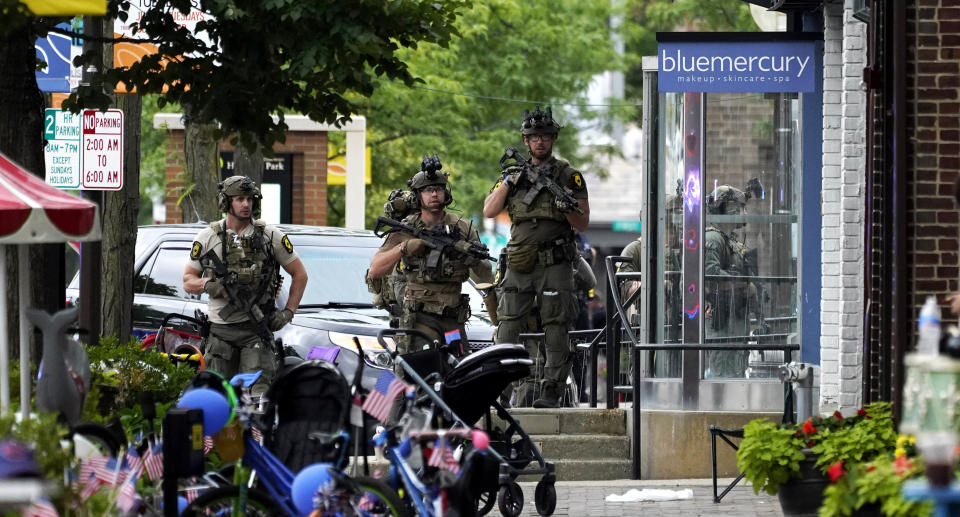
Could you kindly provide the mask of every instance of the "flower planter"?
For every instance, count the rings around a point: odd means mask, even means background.
[[[784,516],[807,516],[816,517],[822,502],[824,490],[829,483],[829,479],[818,470],[815,465],[817,458],[810,449],[803,449],[805,458],[800,461],[800,476],[780,485],[777,494]]]

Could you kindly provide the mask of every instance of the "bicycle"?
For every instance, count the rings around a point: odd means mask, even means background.
[[[297,516],[309,513],[293,489],[300,476],[316,475],[316,469],[326,469],[325,485],[309,489],[321,493],[312,501],[315,508],[323,511],[316,515],[387,515],[406,517],[407,513],[397,494],[384,481],[366,477],[348,477],[341,468],[347,463],[346,447],[340,447],[341,456],[335,464],[318,464],[306,468],[297,476],[273,454],[253,437],[252,430],[254,415],[249,396],[244,393],[237,400],[236,414],[243,428],[242,438],[243,454],[233,467],[232,484],[216,486],[205,491],[190,503],[181,515],[223,515],[240,516],[244,515],[265,516],[286,515]],[[237,379],[242,386],[249,387],[256,379],[249,377]],[[332,438],[345,443],[350,439],[346,432]],[[246,479],[244,463],[254,472]],[[263,490],[253,486],[254,478],[258,481]]]

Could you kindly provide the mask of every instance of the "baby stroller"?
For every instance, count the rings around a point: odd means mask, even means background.
[[[523,493],[515,478],[522,475],[537,475],[542,476],[536,487],[535,502],[538,513],[544,516],[552,515],[556,505],[555,469],[553,464],[545,461],[539,449],[519,424],[498,401],[498,397],[509,384],[529,375],[532,362],[523,346],[505,344],[488,347],[458,361],[442,347],[401,356],[393,351],[393,359],[439,410],[447,421],[444,425],[457,425],[470,428],[482,418],[484,430],[491,437],[487,456],[491,460],[480,477],[481,493],[478,514],[486,514],[494,504],[493,493],[497,493],[496,501],[502,514],[508,517],[515,517],[521,513],[523,505]],[[379,343],[387,349],[385,337],[400,336],[416,337],[431,340],[425,333],[410,329],[382,329],[378,335]],[[507,425],[507,430],[494,428],[490,412],[491,406]],[[442,377],[439,394],[424,377]],[[527,468],[535,461],[536,467]],[[440,369],[431,372],[431,367]]]
[[[304,467],[319,462],[329,462],[341,469],[346,465],[349,446],[349,420],[352,398],[349,385],[336,366],[324,360],[308,360],[282,370],[271,385],[266,395],[267,400],[260,423],[265,446],[282,462],[295,473]]]

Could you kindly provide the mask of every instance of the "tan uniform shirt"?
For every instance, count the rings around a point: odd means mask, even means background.
[[[223,260],[220,236],[209,225],[196,235],[187,265],[197,270],[203,271],[202,277],[214,277],[211,270],[204,271],[198,259],[209,250],[213,249],[216,255]],[[270,240],[274,255],[280,266],[285,266],[299,258],[288,238],[279,229],[271,225],[266,225],[263,231],[264,238]],[[227,321],[220,317],[219,311],[229,303],[226,297],[209,299],[207,312],[210,321],[214,323],[225,324],[241,322],[249,319],[246,314],[238,313],[234,315]],[[255,231],[255,225],[250,223],[239,234],[238,238],[252,236]],[[240,247],[232,238],[236,234],[227,228],[228,247]],[[220,225],[226,225],[225,220],[221,220]]]

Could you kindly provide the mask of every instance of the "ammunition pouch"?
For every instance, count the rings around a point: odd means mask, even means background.
[[[579,256],[575,245],[571,242],[566,242],[568,243],[557,245],[551,242],[548,247],[538,252],[538,263],[544,266],[548,266],[556,264],[566,263],[570,263]]]
[[[534,245],[507,245],[507,267],[512,270],[522,273],[529,273],[535,268],[538,262],[538,257],[539,249]]]

